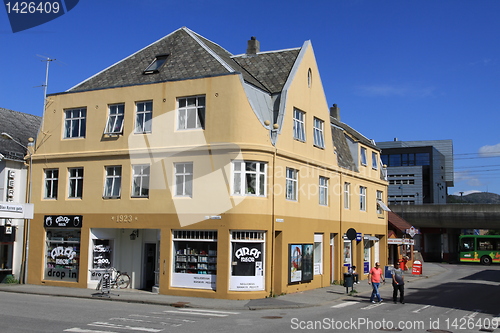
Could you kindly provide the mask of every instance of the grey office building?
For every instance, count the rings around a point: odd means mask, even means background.
[[[396,139],[394,141],[382,142],[377,143],[377,146],[382,149],[381,155],[382,163],[387,166],[387,172],[389,184],[388,191],[388,203],[391,205],[402,204],[409,205],[432,204],[439,204],[446,203],[448,187],[454,187],[453,146],[452,140],[408,141],[400,141]]]

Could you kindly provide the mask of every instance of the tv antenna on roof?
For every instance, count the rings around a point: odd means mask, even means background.
[[[47,96],[48,79],[49,71],[49,66],[50,62],[57,60],[49,57],[40,55],[36,55],[45,59],[40,61],[46,61],[46,67],[45,84],[41,85],[44,89],[43,109],[43,111],[42,115],[44,115],[47,102],[46,96]]]

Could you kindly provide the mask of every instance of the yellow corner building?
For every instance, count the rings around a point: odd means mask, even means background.
[[[387,184],[379,158],[381,153],[373,142],[340,121],[338,106],[328,107],[311,43],[307,41],[299,48],[261,52],[258,40],[253,37],[248,41],[246,54],[234,55],[184,26],[64,92],[49,95],[41,129],[33,153],[32,199],[36,213],[29,229],[28,283],[95,289],[104,272],[113,267],[130,275],[130,288],[150,290],[163,294],[227,299],[253,299],[323,287],[342,280],[347,267],[354,264],[362,279],[376,260],[385,265],[387,256]],[[354,231],[356,238],[346,237]]]

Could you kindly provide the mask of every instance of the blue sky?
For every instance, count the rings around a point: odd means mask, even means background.
[[[74,9],[57,19],[25,31],[12,34],[5,8],[0,8],[0,107],[38,115],[42,115],[45,66],[42,56],[58,59],[50,64],[48,93],[62,92],[109,66],[177,29],[185,26],[222,46],[233,54],[245,53],[248,38],[255,35],[261,44],[261,51],[266,51],[300,47],[307,39],[312,42],[329,106],[335,103],[340,107],[343,121],[376,142],[398,139],[403,141],[453,139],[455,155],[455,186],[448,192],[488,191],[500,194],[500,89],[500,0],[422,0],[418,1],[332,0],[288,1],[258,0],[254,1],[152,0],[81,0]]]

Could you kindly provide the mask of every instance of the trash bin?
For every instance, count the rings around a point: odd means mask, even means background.
[[[353,275],[348,273],[344,273],[344,287],[348,288],[351,287],[352,289],[354,282],[354,277]]]

